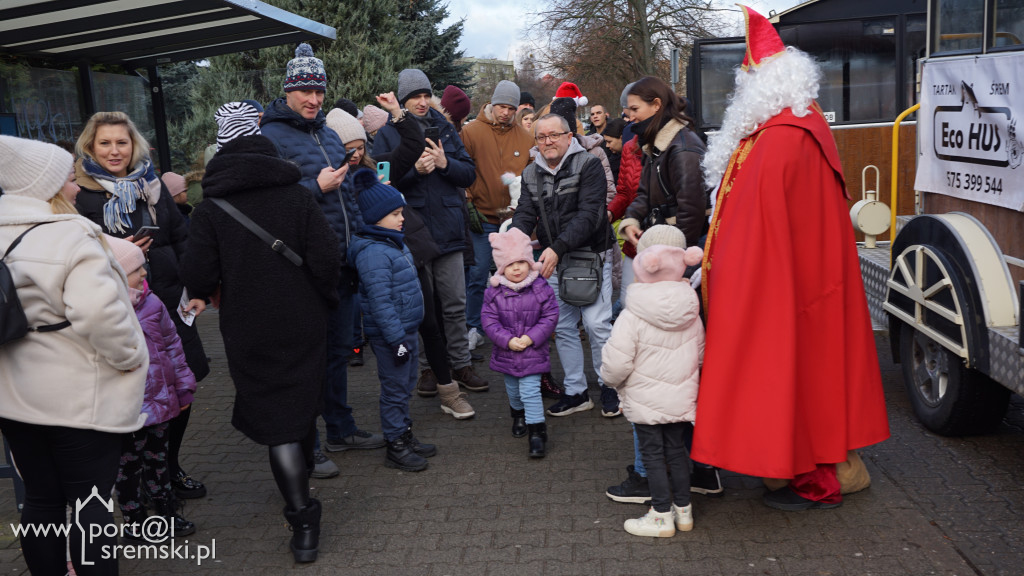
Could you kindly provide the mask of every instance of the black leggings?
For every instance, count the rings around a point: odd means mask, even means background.
[[[180,469],[179,458],[179,454],[185,432],[188,424],[191,411],[191,404],[186,410],[182,411],[176,416],[169,421],[169,437],[167,457],[168,467],[169,472],[172,479],[176,478]]]
[[[271,468],[276,482],[288,508],[294,511],[300,510],[307,505],[309,498],[309,475],[315,465],[313,457],[316,434],[315,425],[311,424],[310,432],[301,441],[282,444],[269,447],[269,456]]]
[[[28,424],[0,418],[0,429],[8,440],[13,457],[24,480],[26,496],[21,518],[21,527],[67,525],[67,506],[72,508],[71,525],[66,537],[50,532],[47,536],[21,535],[21,544],[26,563],[32,576],[64,576],[67,572],[66,555],[69,537],[72,562],[77,573],[82,576],[114,575],[118,573],[117,559],[102,559],[101,547],[117,545],[116,535],[87,537],[83,553],[83,535],[75,524],[75,516],[87,532],[111,534],[109,527],[114,525],[113,514],[105,508],[105,503],[112,502],[111,494],[117,474],[122,442],[121,434],[54,426]],[[76,499],[86,504],[80,511],[76,511]],[[95,565],[82,565],[82,554]]]
[[[423,350],[429,366],[440,384],[448,384],[452,382],[451,370],[448,361],[445,339],[438,318],[435,296],[432,284],[423,267],[417,269],[419,279],[421,286],[424,304],[424,316],[419,328],[419,333],[423,341]]]

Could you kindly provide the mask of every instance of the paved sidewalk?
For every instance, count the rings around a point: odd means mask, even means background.
[[[249,441],[230,426],[233,393],[214,312],[198,321],[214,370],[200,385],[183,453],[184,466],[210,488],[206,499],[188,501],[184,515],[199,527],[188,543],[216,547],[216,560],[132,560],[121,562],[121,574],[236,574],[277,575],[293,569],[308,574],[557,575],[684,574],[719,575],[1012,574],[1024,561],[1019,515],[1024,506],[1018,478],[994,468],[990,451],[1011,448],[1016,454],[1015,471],[1024,472],[1024,432],[1011,426],[996,441],[939,439],[924,432],[908,415],[898,367],[889,363],[885,335],[878,337],[894,438],[861,452],[874,479],[870,490],[849,497],[837,510],[787,513],[764,508],[760,480],[724,472],[725,498],[694,497],[695,531],[664,540],[626,535],[621,522],[644,513],[644,506],[613,503],[603,495],[607,486],[620,482],[633,455],[629,425],[623,418],[604,419],[598,410],[549,420],[549,454],[544,460],[527,459],[526,439],[513,439],[502,381],[481,362],[475,366],[492,384],[490,392],[469,395],[477,417],[461,422],[441,413],[437,398],[412,397],[414,428],[419,439],[437,444],[439,452],[424,473],[405,473],[383,467],[384,450],[329,454],[342,470],[339,478],[312,481],[314,493],[325,505],[320,560],[313,565],[294,565],[288,548],[289,532],[281,513],[283,503],[272,480],[265,448]],[[350,369],[350,398],[360,427],[379,431],[374,360],[368,353],[365,367]],[[17,522],[10,481],[0,481],[0,575],[28,574],[9,523]],[[966,444],[976,456],[966,471],[956,459]],[[964,527],[962,512],[979,524]],[[597,400],[596,378],[591,374],[591,393]]]

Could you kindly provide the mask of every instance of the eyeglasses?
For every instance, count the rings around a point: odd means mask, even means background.
[[[561,132],[557,133],[543,135],[538,135],[536,138],[536,142],[543,144],[554,142],[564,135],[569,134],[569,132]]]

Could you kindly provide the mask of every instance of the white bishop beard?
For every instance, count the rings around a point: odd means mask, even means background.
[[[702,167],[707,185],[718,186],[738,143],[765,122],[789,107],[797,117],[802,117],[809,113],[809,108],[817,96],[822,75],[817,65],[809,55],[793,47],[787,47],[785,52],[763,63],[759,68],[746,72],[741,69],[736,69],[736,87],[725,112],[721,129],[710,136]]]

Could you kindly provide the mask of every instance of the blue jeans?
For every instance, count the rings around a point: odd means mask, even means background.
[[[543,404],[540,389],[540,374],[535,374],[522,377],[517,377],[505,374],[504,379],[510,407],[515,410],[525,410],[525,419],[527,424],[536,424],[545,422]]]
[[[483,222],[483,234],[471,233],[475,259],[474,265],[466,270],[466,314],[468,326],[475,328],[482,334],[481,312],[484,294],[486,287],[489,273],[492,262],[492,252],[488,237],[490,233],[498,231],[500,226]]]
[[[372,338],[370,344],[377,361],[377,368],[380,385],[380,400],[379,405],[382,430],[385,439],[390,442],[396,440],[412,426],[409,407],[412,392],[416,385],[418,376],[418,340],[416,331],[406,334],[405,345],[412,347],[408,350],[409,360],[400,365],[396,364],[393,347],[380,339]]]
[[[332,439],[339,439],[353,435],[358,430],[350,408],[347,403],[347,376],[348,360],[352,352],[353,345],[353,310],[354,296],[339,289],[340,304],[337,309],[331,311],[328,321],[327,348],[327,379],[324,394],[324,409],[323,416],[326,426],[327,438]],[[314,449],[320,450],[320,440],[318,432]]]
[[[634,452],[634,471],[639,475],[643,477],[647,477],[646,467],[644,466],[640,451],[639,440],[636,431],[635,425],[631,424],[632,434],[633,434]]]
[[[581,318],[590,343],[594,370],[598,375],[599,385],[604,385],[600,376],[601,364],[601,350],[610,336],[612,307],[611,302],[612,284],[611,286],[612,264],[607,252],[604,256],[603,277],[600,296],[592,305],[581,307],[566,304],[559,299],[559,318],[555,333],[556,337],[555,341],[561,363],[565,374],[564,385],[566,395],[577,395],[587,390],[587,384],[584,368],[584,354],[577,326]],[[558,276],[556,272],[547,281],[558,297]]]

